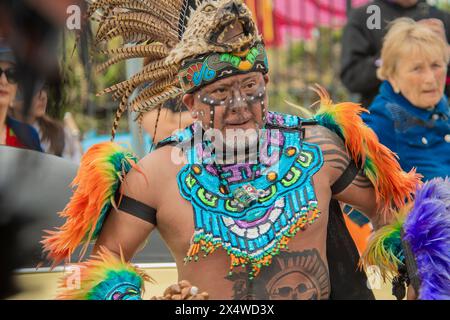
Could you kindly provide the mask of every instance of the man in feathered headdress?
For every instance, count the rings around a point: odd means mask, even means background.
[[[146,277],[128,262],[156,227],[172,253],[177,265],[179,279],[185,279],[215,299],[291,299],[374,298],[366,286],[364,275],[355,271],[357,251],[341,224],[338,200],[352,205],[367,214],[376,228],[389,220],[391,207],[401,207],[410,198],[419,180],[415,172],[403,173],[393,154],[377,140],[376,135],[360,120],[361,107],[351,103],[334,104],[320,87],[321,106],[314,118],[308,119],[269,111],[267,89],[269,82],[267,54],[249,9],[240,0],[217,0],[195,1],[193,9],[188,8],[188,1],[178,0],[159,1],[145,0],[99,0],[91,5],[90,15],[99,10],[103,12],[97,34],[97,41],[107,41],[118,36],[131,45],[109,50],[113,57],[100,67],[104,68],[123,59],[144,57],[146,62],[142,70],[130,79],[106,89],[121,101],[114,124],[113,137],[121,114],[130,106],[141,117],[145,112],[158,108],[169,99],[180,98],[196,122],[159,143],[156,150],[139,161],[132,155],[113,143],[97,144],[85,154],[74,184],[78,187],[63,214],[68,220],[58,231],[48,233],[43,242],[49,257],[58,263],[68,258],[78,245],[97,239],[94,258],[83,263],[81,288],[67,290],[61,294],[62,298],[131,299],[141,298],[141,288]],[[176,298],[198,298],[198,294],[184,282],[175,289]],[[129,96],[138,89],[139,95],[129,102]],[[168,291],[166,298],[174,297]]]

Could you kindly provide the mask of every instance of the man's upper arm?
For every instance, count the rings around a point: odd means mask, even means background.
[[[307,142],[319,145],[323,153],[324,163],[323,169],[329,178],[329,184],[331,188],[341,181],[347,181],[345,186],[341,186],[339,192],[332,195],[333,198],[348,204],[361,211],[369,217],[374,225],[378,225],[379,222],[378,207],[374,188],[370,180],[366,177],[360,168],[355,171],[347,170],[353,161],[348,153],[343,141],[338,135],[324,127],[319,126],[315,126],[310,129],[306,139]],[[346,174],[350,175],[350,179],[346,179]]]
[[[104,222],[101,232],[95,246],[95,252],[101,246],[105,246],[111,251],[118,255],[122,251],[126,260],[130,260],[133,256],[140,248],[155,227],[155,225],[132,214],[113,208]],[[138,201],[151,208],[157,209],[157,196],[158,188],[151,187],[157,185],[157,180],[158,175],[152,174],[155,170],[156,160],[152,155],[148,155],[139,162],[136,168],[133,168],[126,176],[121,186],[121,190],[123,195]]]
[[[340,137],[329,129],[319,125],[315,125],[307,128],[305,136],[305,141],[319,146],[323,154],[324,164],[322,170],[326,171],[326,175],[329,179],[330,187],[334,184],[344,172],[350,164],[351,160],[346,150],[344,143]]]
[[[362,170],[359,170],[355,178],[342,192],[333,195],[333,198],[350,205],[365,214],[371,221],[375,229],[377,229],[386,222],[382,220],[384,217],[380,213],[379,205],[376,200],[376,194],[372,183],[365,175]]]

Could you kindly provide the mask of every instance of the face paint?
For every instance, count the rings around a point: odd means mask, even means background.
[[[219,107],[234,107],[244,103],[249,107],[251,107],[255,104],[260,103],[264,104],[265,94],[266,88],[264,84],[261,84],[253,89],[241,89],[233,87],[222,91],[218,93],[213,92],[213,93],[198,94],[197,97],[202,103],[214,108]]]
[[[263,124],[266,120],[265,114],[266,112],[265,104],[266,92],[265,82],[254,86],[254,88],[242,88],[240,83],[237,83],[229,88],[220,88],[210,93],[198,93],[197,98],[200,102],[209,106],[210,108],[210,128],[213,128],[215,111],[216,108],[237,108],[241,107],[254,108],[255,105],[260,104],[262,110]]]

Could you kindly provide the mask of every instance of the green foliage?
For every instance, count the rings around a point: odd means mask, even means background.
[[[437,0],[436,3],[436,7],[437,7],[442,10],[449,12],[450,12],[450,1],[446,0]]]
[[[96,72],[96,65],[104,61],[106,61],[107,57],[95,51],[91,51],[89,65],[83,65],[80,56],[80,47],[76,33],[70,32],[66,32],[63,37],[62,45],[60,49],[61,55],[60,67],[62,80],[61,95],[61,102],[59,107],[55,101],[51,99],[55,97],[54,91],[50,91],[49,98],[50,98],[48,111],[54,117],[61,119],[66,111],[70,111],[74,116],[81,133],[94,129],[99,132],[104,133],[109,132],[112,125],[113,118],[112,114],[118,105],[118,101],[112,101],[111,95],[96,96],[96,93],[105,88],[125,79],[125,67],[124,63],[120,63],[111,67],[105,72],[100,73]],[[120,128],[127,129],[125,124],[125,128],[122,123]],[[90,111],[88,106],[92,106]],[[114,41],[112,45],[116,44]]]
[[[285,47],[277,48],[272,48],[268,50],[270,68],[271,82],[269,87],[270,107],[271,110],[300,114],[299,110],[289,105],[286,101],[314,111],[311,106],[318,98],[316,94],[308,88],[317,83],[326,88],[329,92],[332,98],[337,101],[347,100],[349,98],[346,90],[341,84],[338,76],[341,45],[342,30],[322,27],[316,30],[312,39],[299,41],[288,43]]]

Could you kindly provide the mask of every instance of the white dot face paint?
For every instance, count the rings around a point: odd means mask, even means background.
[[[232,87],[223,89],[219,91],[214,91],[210,93],[199,94],[200,100],[211,107],[233,107],[237,103],[245,102],[249,107],[256,103],[260,103],[264,104],[265,94],[265,88],[264,84],[259,85],[252,88],[242,87],[244,88]]]

